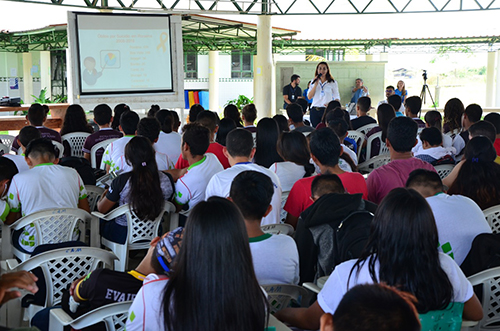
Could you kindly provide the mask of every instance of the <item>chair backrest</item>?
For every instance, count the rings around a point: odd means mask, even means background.
[[[119,302],[110,304],[100,307],[81,316],[70,323],[73,329],[79,330],[103,321],[105,323],[107,331],[125,331],[126,322],[128,317],[128,311],[133,301],[126,301],[124,302]]]
[[[355,140],[356,143],[358,148],[358,152],[362,147],[362,145],[365,138],[365,135],[362,133],[358,131],[354,130],[349,130],[348,133],[348,137],[354,140]]]
[[[437,165],[433,167],[436,169],[436,170],[441,179],[443,179],[450,174],[454,167],[454,165],[450,164],[443,164],[441,165]]]
[[[46,286],[46,298],[45,307],[51,307],[61,301],[62,297],[62,291],[74,281],[89,274],[93,270],[103,264],[111,268],[116,257],[113,253],[107,251],[99,248],[87,247],[71,247],[51,250],[32,257],[17,266],[14,271],[18,271],[23,270],[30,271],[40,266],[44,275]]]
[[[485,329],[493,330],[498,329],[498,324],[500,321],[500,291],[497,290],[500,288],[500,267],[496,267],[478,273],[472,276],[468,277],[468,279],[473,286],[482,285],[482,299],[481,299],[484,317],[478,324],[477,330],[487,330]]]
[[[97,161],[96,154],[98,150],[102,148],[103,149],[105,150],[108,145],[117,140],[117,138],[112,138],[114,139],[108,139],[100,142],[94,145],[91,149],[91,154],[90,152],[91,160],[91,166],[93,169],[97,169],[100,168],[101,164],[97,165]]]
[[[92,185],[85,185],[85,186],[87,193],[87,197],[91,212],[95,211],[97,206],[97,202],[102,194],[105,190],[104,188]]]
[[[86,139],[90,134],[86,132],[72,132],[74,133],[69,133],[62,136],[62,140],[68,142],[70,146],[71,150],[71,156],[82,157],[84,156],[84,152],[82,150],[84,144]]]
[[[10,135],[0,135],[0,143],[6,146],[7,146],[7,151],[4,153],[8,153],[11,148],[13,143],[15,139],[15,137]]]
[[[291,236],[294,232],[294,228],[290,224],[286,224],[282,223],[284,224],[270,224],[262,226],[261,227],[262,231],[266,233],[273,234],[283,234]]]
[[[306,289],[300,286],[287,284],[271,284],[269,285],[261,285],[264,289],[268,296],[268,300],[270,308],[270,313],[273,314],[282,309],[289,307],[292,302],[293,302],[299,305],[306,305],[308,304],[301,299],[308,297],[308,293]]]
[[[7,145],[0,143],[0,155],[7,154],[9,154],[10,150],[10,149]]]
[[[484,214],[487,221],[491,228],[493,233],[500,233],[500,205],[498,205],[489,208],[483,211]]]
[[[62,158],[64,153],[64,148],[63,144],[56,141],[52,140],[52,142],[56,147],[59,152],[59,154],[58,158]]]
[[[363,133],[365,135],[372,129],[377,126],[379,125],[375,123],[371,123],[363,126],[357,129],[356,131]]]
[[[156,219],[152,220],[142,220],[137,217],[134,212],[130,210],[130,208],[128,204],[120,206],[121,209],[125,205],[127,210],[125,213],[127,219],[128,233],[127,243],[129,247],[133,249],[135,245],[136,246],[142,247],[146,242],[147,246],[151,240],[158,236],[158,230],[162,219],[165,212],[175,213],[176,209],[174,205],[170,202],[165,202],[165,206],[164,209]]]
[[[375,139],[380,141],[380,147],[378,155],[384,155],[389,154],[389,150],[384,141],[382,141],[382,131],[375,133],[368,137],[367,144],[367,150],[366,154],[367,156],[367,160],[372,154],[372,143]]]
[[[375,169],[388,163],[391,161],[390,155],[379,155],[377,156],[372,158],[367,161],[360,164],[358,166],[359,171],[365,173],[369,173]]]
[[[452,302],[446,309],[440,310],[430,311],[424,314],[420,314],[419,317],[421,324],[421,331],[460,331],[462,324],[462,316],[464,305],[464,303]]]

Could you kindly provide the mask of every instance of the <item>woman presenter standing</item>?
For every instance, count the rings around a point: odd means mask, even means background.
[[[314,127],[320,122],[326,107],[329,102],[333,100],[336,100],[340,102],[340,96],[337,81],[334,80],[330,73],[329,65],[325,62],[320,62],[316,68],[315,77],[311,82],[309,91],[307,95],[308,99],[313,99],[310,112],[311,125]]]

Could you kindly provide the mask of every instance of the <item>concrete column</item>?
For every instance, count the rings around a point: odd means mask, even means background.
[[[272,116],[272,110],[273,106],[272,101],[272,89],[275,79],[272,74],[272,38],[271,15],[258,15],[257,32],[257,54],[256,61],[254,64],[255,71],[254,80],[254,100],[258,113],[258,118],[268,117]]]
[[[219,51],[209,51],[209,93],[209,107],[211,111],[219,112]]]
[[[366,54],[365,59],[365,61],[372,61],[374,60],[373,55],[374,54]]]
[[[496,52],[490,52],[492,51],[488,52],[487,65],[487,69],[486,92],[486,107],[493,107],[494,99],[495,68]]]
[[[389,61],[389,53],[387,52],[384,52],[380,53],[380,61]]]
[[[33,93],[33,80],[31,72],[32,64],[32,54],[28,52],[29,53],[24,53],[22,54],[23,66],[23,100],[24,102],[29,104],[33,102],[33,97],[31,96]]]
[[[40,73],[41,89],[45,88],[47,92],[46,95],[47,98],[51,98],[51,58],[50,51],[41,51],[40,54]]]
[[[497,108],[500,107],[500,50],[498,51],[497,52],[497,63],[496,70],[497,68],[496,77],[496,92],[495,105]]]

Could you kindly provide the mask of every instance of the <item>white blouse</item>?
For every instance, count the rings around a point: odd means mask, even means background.
[[[333,100],[338,99],[340,102],[340,96],[339,91],[338,84],[336,80],[331,82],[325,81],[323,84],[319,79],[313,84],[311,80],[310,90],[317,84],[313,98],[312,107],[325,107]]]

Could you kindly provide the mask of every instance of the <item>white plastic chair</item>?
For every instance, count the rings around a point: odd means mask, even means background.
[[[56,141],[52,140],[52,143],[55,145],[59,152],[59,156],[58,157],[59,159],[63,157],[64,152],[64,148],[63,144]],[[21,150],[20,148],[19,150]]]
[[[105,190],[104,188],[92,185],[85,185],[85,186],[87,193],[87,197],[91,213],[92,212],[97,210],[97,203],[100,197],[103,193]]]
[[[499,233],[500,233],[500,205],[498,205],[489,208],[483,211],[484,215],[494,234]]]
[[[37,267],[41,267],[45,280],[46,293],[45,304],[41,306],[30,305],[26,313],[27,317],[30,319],[40,310],[46,307],[51,307],[59,303],[62,298],[62,291],[68,287],[72,282],[87,275],[92,271],[99,267],[111,267],[116,256],[112,253],[99,248],[85,247],[72,247],[51,250],[32,257],[20,264],[14,259],[0,262],[2,270],[2,272],[31,271]],[[20,315],[21,311],[20,300],[16,299],[8,303],[7,312],[9,320],[9,326],[13,327],[17,324],[21,322]],[[29,292],[23,291],[23,295]]]
[[[0,143],[0,155],[7,154],[9,154],[10,150],[10,149],[7,145]]]
[[[74,133],[69,133],[62,136],[62,141],[66,141],[68,142],[71,149],[71,156],[79,157],[83,158],[84,154],[82,150],[84,144],[86,139],[90,134],[91,133],[83,132],[72,132]]]
[[[73,320],[69,315],[60,308],[52,309],[50,315],[49,325],[51,331],[63,331],[65,326],[69,325],[73,330],[81,330],[85,328],[101,322],[105,323],[107,331],[125,331],[126,321],[128,317],[128,311],[133,301],[126,301],[124,302],[119,302],[106,305],[91,311]]]
[[[15,141],[15,137],[10,135],[0,135],[0,143],[6,146],[7,146],[7,151],[4,153],[9,153],[10,150],[14,141]]]
[[[282,223],[284,224],[270,224],[262,226],[261,225],[261,230],[266,233],[273,234],[283,234],[291,236],[294,232],[294,228],[290,224],[286,224]]]
[[[104,169],[106,168],[102,167],[102,163],[98,165],[96,156],[97,150],[103,148],[103,154],[105,150],[108,145],[117,140],[117,138],[112,138],[114,139],[108,139],[100,142],[94,145],[91,149],[90,155],[91,157],[91,167],[94,169]]]
[[[360,172],[365,173],[369,173],[375,169],[379,167],[389,163],[391,160],[390,155],[379,155],[377,156],[372,158],[358,165],[358,168]]]
[[[271,315],[282,309],[289,307],[290,303],[294,301],[302,306],[307,306],[310,295],[303,287],[295,285],[285,284],[272,284],[268,285],[261,285],[267,293]]]
[[[75,208],[62,208],[60,209],[49,209],[37,212],[23,217],[10,225],[10,230],[21,230],[25,227],[33,223],[35,230],[35,235],[37,240],[35,247],[42,244],[54,244],[73,240],[73,235],[76,228],[80,226],[80,232],[83,232],[85,222],[90,222],[92,218],[90,214],[81,209]],[[12,251],[14,255],[22,261],[29,259],[31,254],[24,253],[12,246]],[[2,240],[7,239],[6,236],[2,236]]]
[[[433,167],[436,169],[436,170],[441,179],[443,179],[451,173],[454,167],[454,165],[452,164],[443,164],[441,165],[437,165]]]
[[[382,131],[375,133],[369,137],[368,137],[367,141],[366,154],[366,159],[370,158],[372,154],[372,144],[374,140],[379,140],[380,142],[380,147],[378,155],[384,155],[389,154],[389,150],[384,141],[382,141]]]
[[[356,131],[363,133],[365,135],[372,129],[378,126],[379,125],[375,123],[371,123],[363,126],[357,129]]]
[[[93,212],[92,215],[106,221],[114,221],[115,218],[122,215],[126,215],[128,232],[126,242],[123,244],[119,244],[103,238],[101,238],[102,245],[108,248],[116,254],[119,260],[115,262],[115,270],[120,271],[125,271],[128,263],[128,255],[130,250],[148,249],[151,240],[158,236],[159,226],[165,212],[171,213],[175,213],[176,209],[174,205],[169,202],[165,202],[164,209],[155,220],[140,220],[130,209],[129,204],[125,204],[117,208],[105,215],[98,212]]]
[[[468,330],[498,330],[498,323],[500,323],[500,293],[498,290],[500,286],[500,267],[496,267],[478,273],[467,278],[473,286],[482,285],[482,303],[484,318],[473,328]]]
[[[355,140],[355,141],[357,145],[357,157],[359,161],[359,158],[360,160],[363,143],[365,139],[365,134],[364,134],[361,132],[354,130],[349,130],[348,133],[348,137]]]
[[[318,278],[316,281],[316,283],[308,282],[303,283],[302,286],[307,289],[315,293],[319,293],[324,286],[329,277],[330,276],[325,276]]]

